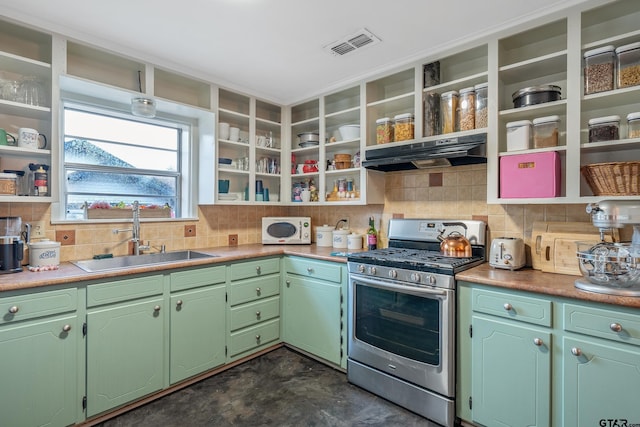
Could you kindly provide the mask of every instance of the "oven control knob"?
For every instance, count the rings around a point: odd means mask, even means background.
[[[365,271],[365,266],[363,265],[358,265],[357,269],[359,273],[364,273]]]
[[[397,277],[397,271],[395,270],[390,270],[388,273],[389,277],[393,279],[396,279]]]
[[[369,274],[372,275],[376,275],[377,271],[376,267],[370,267],[369,270]]]
[[[421,277],[419,273],[417,273],[413,272],[412,274],[411,272],[410,279],[412,281],[418,283],[421,281]]]
[[[430,276],[427,276],[427,282],[431,285],[436,285],[436,277],[432,275],[428,275]]]

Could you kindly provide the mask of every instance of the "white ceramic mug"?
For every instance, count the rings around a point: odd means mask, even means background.
[[[266,145],[266,137],[264,136],[256,136],[256,146],[261,147],[265,147]]]
[[[236,127],[230,127],[229,132],[229,140],[232,141],[236,142],[240,140],[239,133],[240,133],[240,129]]]
[[[221,122],[218,125],[218,138],[228,140],[230,135],[230,127],[229,123]]]
[[[47,140],[45,135],[38,132],[37,130],[29,128],[19,128],[18,135],[18,146],[22,148],[39,149],[45,149],[47,145]],[[42,138],[43,144],[40,144],[40,135]]]

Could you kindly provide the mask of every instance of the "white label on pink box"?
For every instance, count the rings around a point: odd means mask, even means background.
[[[500,198],[538,198],[557,197],[561,195],[560,168],[560,159],[557,152],[538,153],[504,156],[500,158]]]

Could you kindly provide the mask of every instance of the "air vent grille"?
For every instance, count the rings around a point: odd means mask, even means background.
[[[325,50],[335,56],[342,56],[361,48],[379,43],[381,40],[376,36],[367,30],[366,29],[362,29],[357,32],[342,39],[334,42],[324,47]]]

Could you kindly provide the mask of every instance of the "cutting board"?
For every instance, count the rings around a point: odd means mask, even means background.
[[[587,234],[597,236],[596,238],[599,242],[599,230],[589,222],[560,222],[536,221],[533,223],[531,243],[530,241],[532,264],[532,269],[542,270],[541,260],[542,256],[542,233],[560,233],[565,234],[574,233]],[[547,241],[550,239],[547,236]]]
[[[540,266],[542,271],[546,272],[581,276],[576,252],[577,250],[576,242],[586,242],[594,245],[600,242],[600,236],[598,231],[594,233],[557,233],[553,232],[541,234],[541,249]],[[610,235],[606,235],[605,240],[610,242],[612,239]]]

